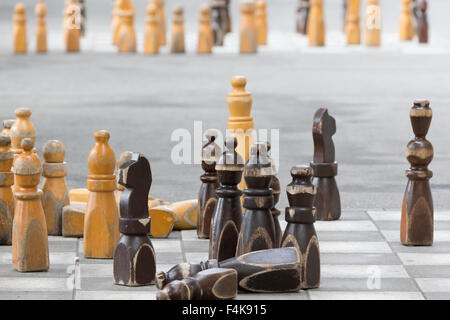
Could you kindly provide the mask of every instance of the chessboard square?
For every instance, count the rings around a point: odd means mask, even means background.
[[[390,243],[391,247],[395,252],[402,253],[449,253],[450,251],[450,242],[441,242],[435,241],[432,246],[406,246],[402,244],[398,239],[397,241],[393,242]]]
[[[208,260],[208,252],[187,252],[185,253],[186,257],[186,261],[193,262],[200,262]]]
[[[382,278],[409,278],[407,273],[403,266],[399,265],[325,265],[327,264],[321,266],[321,278],[362,278],[366,279],[370,277],[376,276]]]
[[[450,278],[450,266],[425,266],[415,265],[411,265],[409,266],[405,266],[405,268],[412,277],[417,278]]]
[[[174,264],[156,264],[156,268],[157,272],[164,271],[162,272],[166,272],[174,266]]]
[[[344,253],[346,254],[338,253],[325,253],[321,252],[320,257],[322,264],[328,264],[337,265],[341,264],[348,265],[366,265],[370,264],[377,265],[401,265],[400,259],[393,253],[384,253],[380,254],[372,253]]]
[[[49,241],[49,251],[52,252],[70,252],[77,253],[77,242],[69,241]]]
[[[155,250],[155,252],[181,252],[181,245],[179,240],[159,240],[155,241],[152,241],[153,246]]]
[[[113,274],[113,264],[83,264],[81,263],[79,267],[80,269],[80,275],[83,279],[84,278],[103,277],[112,278]]]
[[[355,231],[359,232],[364,231],[377,231],[377,229],[373,222],[368,220],[366,221],[348,221],[338,220],[331,223],[328,221],[316,221],[315,226],[317,232],[326,231]]]
[[[450,278],[416,278],[417,283],[420,288],[423,292],[439,292],[450,293]]]
[[[12,264],[0,264],[0,271],[1,277],[9,277],[32,278],[65,278],[69,277],[72,273],[74,269],[74,265],[51,264],[49,269],[45,272],[20,272],[15,269]]]
[[[353,221],[358,220],[356,221],[363,220],[370,220],[370,218],[368,214],[363,210],[359,209],[353,210],[345,209],[342,213],[340,218],[339,221]]]
[[[390,248],[386,242],[372,242],[368,241],[366,242],[350,241],[320,241],[320,251],[324,253],[390,253],[392,252]]]
[[[138,292],[133,292],[111,291],[89,291],[77,290],[75,296],[75,300],[156,300],[156,292],[144,292],[146,291]]]
[[[375,231],[362,232],[354,231],[350,232],[346,231],[320,231],[322,232],[317,232],[319,241],[384,241],[384,239],[379,232]]]
[[[57,264],[62,264],[64,265],[73,264],[76,256],[75,252],[50,252],[49,255],[50,265]],[[0,264],[12,264],[12,254],[10,251],[9,253],[1,252],[0,255]]]
[[[113,276],[111,273],[110,277],[105,277],[85,278],[81,277],[81,280],[78,287],[76,287],[77,291],[118,291],[133,292],[140,291],[138,292],[147,291],[155,291],[156,289],[155,285],[144,286],[132,287],[121,285],[117,285],[113,283]]]
[[[187,240],[198,239],[197,230],[193,229],[195,230],[182,230],[181,232],[181,236],[182,240]]]
[[[398,253],[399,257],[405,266],[408,265],[450,265],[450,254],[446,253]]]
[[[375,291],[354,291],[350,292],[334,291],[310,291],[310,296],[312,300],[424,300],[423,295],[419,292],[397,292]]]
[[[0,292],[0,300],[72,300],[73,295],[73,291],[51,291],[43,290],[41,291],[27,291],[19,292],[21,291],[4,292]]]
[[[52,278],[24,277],[0,277],[0,291],[71,291],[72,289],[71,284],[74,279],[68,278]]]
[[[86,258],[82,255],[78,258],[80,258],[80,265],[83,264],[113,264],[113,260],[112,258],[104,259]]]
[[[376,225],[378,226],[380,230],[397,230],[399,233],[400,227],[400,220],[396,221],[375,221]],[[435,221],[434,224],[434,229],[435,231],[442,230],[447,231],[445,230],[450,230],[450,221]]]
[[[307,292],[302,290],[302,291],[291,293],[267,293],[269,294],[261,293],[241,292],[240,291],[235,299],[236,300],[308,300],[309,298],[307,294]]]
[[[428,293],[424,293],[427,300],[450,300],[450,293],[441,292],[437,293],[427,292]]]
[[[50,236],[49,234],[48,239],[49,243],[52,242],[62,242],[77,243],[78,239],[79,238],[73,238],[58,236]]]
[[[319,290],[322,291],[389,291],[401,291],[410,292],[417,291],[417,288],[413,280],[408,278],[391,278],[387,279],[378,277],[378,273],[374,272],[365,278],[326,278],[322,279]]]
[[[181,239],[181,231],[177,230],[172,230],[167,237],[168,238],[155,238],[151,237],[152,241],[154,240],[161,239]]]
[[[208,252],[209,248],[209,240],[203,240],[197,239],[199,240],[187,240],[183,241],[183,248],[185,252]]]
[[[182,253],[180,252],[163,252],[155,250],[156,256],[156,263],[165,264],[177,264],[183,262],[184,262]]]
[[[371,210],[367,212],[371,219],[375,221],[400,221],[401,215],[401,211],[371,211]]]

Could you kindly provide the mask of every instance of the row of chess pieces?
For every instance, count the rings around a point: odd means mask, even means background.
[[[270,144],[266,142],[253,143],[252,94],[246,90],[246,77],[236,76],[231,79],[232,91],[226,96],[230,114],[228,128],[231,135],[226,138],[223,152],[216,143],[217,131],[209,130],[205,133],[206,141],[202,148],[202,173],[198,200],[165,205],[148,195],[153,181],[150,162],[143,154],[131,152],[122,153],[117,164],[114,152],[109,144],[110,133],[101,129],[94,134],[95,144],[89,153],[88,164],[87,189],[75,189],[80,207],[69,197],[65,180],[68,165],[64,162],[65,148],[61,142],[54,140],[45,143],[42,152],[44,160],[42,164],[34,148],[36,130],[30,119],[31,111],[26,108],[17,108],[15,121],[5,121],[5,129],[0,136],[0,200],[7,205],[0,207],[0,240],[3,245],[12,245],[12,265],[19,272],[48,270],[50,266],[48,243],[48,235],[62,235],[72,237],[83,237],[84,258],[114,259],[113,282],[118,285],[131,286],[158,285],[157,299],[226,299],[235,297],[238,289],[254,292],[294,292],[304,289],[317,288],[320,284],[320,257],[319,242],[314,226],[315,220],[329,221],[339,219],[341,214],[340,194],[335,179],[338,167],[332,137],[336,131],[336,120],[323,108],[318,109],[313,118],[312,132],[314,143],[313,161],[308,165],[298,165],[291,168],[292,181],[286,188],[289,205],[285,210],[286,229],[282,232],[278,218],[280,211],[276,209],[281,190],[276,168],[269,154]],[[409,112],[415,136],[407,145],[407,159],[412,165],[407,171],[408,183],[403,201],[400,238],[404,245],[433,245],[433,205],[429,183],[432,173],[427,167],[433,157],[432,144],[425,139],[433,116],[428,101],[416,101]],[[167,272],[156,272],[155,252],[150,238],[155,228],[166,229],[166,216],[171,210],[179,221],[183,219],[190,225],[181,228],[196,228],[199,239],[209,239],[209,260],[198,264],[187,263],[175,266]],[[44,179],[41,191],[38,186],[42,175]]]
[[[202,5],[199,12],[197,54],[212,54],[214,46],[223,46],[225,35],[231,31],[231,21],[229,9],[229,0],[211,0],[210,5]],[[266,5],[265,0],[242,0],[240,6],[241,13],[239,53],[257,53],[259,46],[266,45],[268,31]],[[115,0],[111,24],[113,45],[117,46],[119,52],[137,52],[134,23],[135,11],[132,0]],[[297,32],[308,36],[310,46],[324,46],[326,30],[322,0],[300,0],[298,5],[296,27]],[[417,33],[419,43],[428,43],[428,35],[427,4],[426,0],[402,0],[399,28],[399,38],[403,41],[411,41]],[[144,35],[144,53],[152,55],[159,53],[160,47],[167,45],[166,32],[166,20],[164,10],[165,0],[150,0],[146,10],[146,23]],[[80,39],[85,29],[85,7],[76,0],[69,0],[65,3],[63,30],[66,52],[80,52]],[[364,41],[367,46],[381,46],[381,10],[378,0],[367,0],[364,34]],[[344,0],[344,29],[348,46],[361,44],[360,11],[360,0]],[[26,16],[25,4],[20,3],[15,6],[14,15],[14,40],[13,49],[15,53],[27,53]],[[185,53],[185,38],[183,8],[178,4],[173,11],[170,53]],[[48,10],[43,0],[39,0],[34,11],[37,15],[36,34],[36,53],[47,53],[47,31],[45,17]]]

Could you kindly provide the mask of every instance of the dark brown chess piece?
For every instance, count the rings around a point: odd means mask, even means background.
[[[207,270],[201,271],[192,276],[180,280],[176,280],[166,285],[162,290],[158,291],[156,298],[159,300],[223,300],[232,299],[237,296],[237,273],[234,269],[213,268]]]
[[[125,187],[120,200],[120,211],[119,230],[122,235],[114,251],[114,260],[113,271],[115,284],[129,286],[140,286],[154,284],[156,271],[155,252],[149,237],[150,232],[151,222],[148,212],[148,196],[152,181],[152,176],[149,162],[146,157],[138,153],[133,153],[131,160],[120,167],[119,176],[119,183]]]
[[[302,269],[301,282],[301,288],[306,289],[317,288],[320,284],[320,255],[319,244],[314,225],[315,220],[314,215],[315,208],[313,206],[314,199],[316,194],[316,187],[312,184],[311,179],[313,175],[313,169],[308,166],[294,166],[290,171],[293,180],[286,188],[288,200],[290,206],[286,208],[285,217],[287,224],[282,241],[282,247],[294,247],[300,252]]]
[[[238,288],[245,291],[265,293],[280,292],[295,292],[300,290],[301,258],[297,249],[290,247],[256,251],[237,257],[232,258],[219,262],[214,259],[199,263],[182,263],[174,266],[167,272],[158,272],[156,284],[160,290],[170,282],[192,276],[202,270],[214,268],[228,268],[236,270],[238,274]]]
[[[213,29],[214,45],[217,46],[223,46],[224,42],[224,38],[227,32],[227,19],[228,15],[227,10],[227,6],[225,0],[212,0],[211,7],[211,28]]]
[[[10,150],[11,144],[11,140],[9,135],[0,135],[0,223],[0,245],[11,245],[12,237],[12,230],[14,210],[14,196],[11,187],[14,182],[14,175],[11,171],[12,163],[13,165],[14,153]]]
[[[281,243],[282,233],[281,227],[279,221],[279,216],[281,213],[276,207],[276,205],[279,201],[281,189],[276,166],[272,158],[269,157],[272,167],[273,175],[273,179],[270,188],[272,189],[274,200],[274,205],[271,209],[271,213],[273,217],[274,221],[275,233],[276,242],[275,247],[280,247]],[[270,152],[271,148],[270,142],[266,142],[267,147],[267,151]]]
[[[265,143],[256,143],[251,146],[251,154],[244,170],[244,176],[247,187],[244,192],[243,206],[246,210],[242,222],[237,246],[236,255],[241,255],[250,252],[260,250],[276,248],[276,239],[274,222],[271,211],[274,205],[274,200],[272,191],[270,188],[273,178],[272,165],[267,155],[267,148]]]
[[[200,177],[201,183],[198,200],[199,208],[199,214],[197,222],[197,234],[199,238],[209,239],[211,230],[211,223],[217,200],[216,195],[216,190],[219,185],[217,173],[215,169],[217,158],[220,154],[220,147],[214,142],[217,137],[217,132],[214,130],[208,130],[205,134],[207,141],[202,150],[202,169],[206,172]]]
[[[307,34],[307,25],[309,13],[309,9],[310,5],[309,0],[299,0],[298,7],[297,7],[296,28],[296,32],[305,35]]]
[[[328,114],[328,110],[324,108],[320,108],[316,112],[314,116],[312,132],[313,132],[314,148],[314,157],[311,163],[314,173],[314,178],[313,182],[317,188],[317,193],[314,204],[316,208],[316,219],[327,221],[340,219],[341,213],[341,205],[339,191],[335,179],[337,172],[338,165],[335,161],[335,150],[332,138],[336,131],[336,124],[335,119]]]
[[[427,1],[425,0],[419,0],[416,11],[417,31],[417,32],[419,43],[428,43],[428,28],[427,7]]]
[[[209,259],[216,259],[221,261],[235,256],[239,233],[242,220],[242,214],[240,197],[242,193],[237,186],[241,180],[244,168],[243,159],[236,151],[237,141],[236,137],[230,137],[226,139],[225,148],[226,149],[216,166],[217,171],[220,183],[220,187],[216,191],[218,199],[213,216],[212,230],[209,249]]]
[[[433,204],[431,191],[429,181],[433,174],[431,170],[428,170],[428,166],[432,160],[434,153],[432,144],[426,138],[432,119],[432,110],[429,106],[429,101],[415,101],[410,113],[411,124],[416,137],[408,143],[406,153],[407,159],[411,166],[406,172],[408,181],[405,193],[403,198],[400,235],[401,242],[405,245],[429,246],[433,244],[433,232],[434,228],[433,213]]]

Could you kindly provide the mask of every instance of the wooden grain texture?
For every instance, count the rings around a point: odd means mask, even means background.
[[[241,256],[235,257],[219,262],[214,259],[198,263],[183,263],[176,265],[166,272],[157,272],[157,286],[159,290],[173,281],[180,280],[191,276],[201,271],[217,267],[222,268],[233,269],[237,271],[238,279],[237,278],[239,290],[261,293],[288,292],[295,292],[300,290],[301,286],[301,269],[300,258],[298,250],[291,247],[257,251],[245,254]]]
[[[178,4],[173,11],[172,24],[171,45],[170,47],[171,53],[185,53],[185,45],[184,22],[184,12],[183,8]]]
[[[218,133],[214,130],[208,130],[205,134],[206,142],[203,146],[202,151],[202,169],[204,170],[204,174],[200,177],[201,183],[198,199],[199,213],[197,224],[197,234],[199,238],[208,239],[210,238],[211,228],[211,223],[217,200],[216,191],[219,185],[218,177],[216,169],[216,163],[221,152],[220,147],[215,143]]]
[[[13,52],[17,54],[22,54],[27,52],[27,35],[26,20],[27,22],[26,13],[26,6],[22,3],[17,3],[14,8],[13,21],[14,26],[13,27]]]
[[[64,26],[63,31],[65,43],[65,47],[67,52],[80,52],[80,39],[81,35],[80,24],[80,13],[81,9],[77,0],[70,0],[65,4],[64,13]]]
[[[182,280],[177,280],[170,283],[165,287],[157,292],[156,299],[159,300],[227,300],[235,298],[237,295],[237,272],[232,269],[214,268],[198,272],[198,273]]]
[[[136,37],[135,33],[134,22],[135,10],[132,3],[132,0],[122,0],[119,6],[118,17],[119,15],[119,24],[117,38],[117,42],[118,52],[123,53],[131,53],[136,52]]]
[[[210,5],[211,7],[211,27],[213,31],[213,38],[215,46],[223,46],[225,36],[227,32],[228,20],[227,22],[228,17],[228,13],[226,4],[226,0],[212,0]]]
[[[144,34],[144,53],[151,55],[158,54],[160,45],[160,25],[159,18],[157,12],[157,7],[153,3],[149,3],[146,10],[146,24]]]
[[[308,19],[307,32],[310,46],[325,46],[325,25],[323,7],[323,0],[310,0],[310,7]]]
[[[84,223],[84,256],[87,258],[112,258],[115,247],[119,238],[119,215],[113,192],[116,188],[116,176],[114,175],[115,161],[115,157],[114,152],[108,143],[110,136],[109,132],[101,130],[94,133],[95,145],[91,150],[88,159],[89,173],[87,181],[88,190],[90,191],[86,211]]]
[[[158,206],[149,209],[149,213],[151,218],[153,219],[154,215],[159,215],[163,216],[165,221],[166,225],[161,225],[161,231],[166,227],[169,233],[172,228],[176,230],[181,230],[196,229],[198,221],[199,210],[198,203],[198,199],[191,199]],[[172,220],[172,219],[169,219],[169,215],[173,217],[173,220],[173,224],[169,224]]]
[[[201,5],[199,12],[199,26],[198,33],[197,54],[212,54],[212,49],[214,45],[214,40],[213,31],[211,25],[211,8],[207,5]]]
[[[399,37],[401,41],[408,41],[413,40],[415,32],[414,30],[413,21],[412,1],[410,0],[401,0],[401,11],[399,21],[399,26],[398,30],[399,34]]]
[[[238,240],[236,255],[240,255],[254,251],[275,248],[277,243],[274,222],[271,211],[274,205],[274,200],[272,191],[270,188],[273,178],[272,164],[267,155],[267,148],[266,143],[257,143],[251,146],[251,155],[249,161],[245,164],[244,177],[248,187],[244,191],[244,197],[243,206],[245,209]]]
[[[211,238],[209,244],[209,258],[221,261],[235,256],[242,219],[242,214],[240,198],[242,194],[237,185],[241,180],[244,168],[242,159],[236,150],[238,143],[236,137],[228,137],[225,142],[225,150],[218,162],[216,168],[218,174],[220,185],[216,192],[218,198],[213,216],[211,227]]]
[[[317,193],[314,204],[316,208],[316,219],[325,221],[336,220],[340,218],[341,214],[341,205],[339,192],[335,178],[338,166],[335,160],[335,149],[332,137],[336,131],[336,124],[335,119],[328,114],[328,110],[324,108],[319,108],[314,115],[312,131],[314,143],[314,155],[313,162],[310,164],[314,172],[314,183],[317,188]]]
[[[258,45],[266,45],[267,43],[267,35],[268,31],[267,18],[266,4],[265,0],[257,0],[256,2],[255,19],[255,23],[257,31]]]
[[[347,0],[347,4],[348,4],[347,8],[345,28],[345,31],[348,45],[359,45],[361,42],[360,18],[359,14],[360,10],[360,0]]]
[[[36,21],[36,29],[35,33],[36,37],[36,52],[43,53],[47,52],[47,30],[46,23],[47,7],[44,0],[39,0],[35,7]]]
[[[410,164],[410,168],[406,170],[406,174],[408,181],[403,200],[402,209],[400,233],[400,238],[403,245],[429,246],[433,244],[434,219],[433,216],[433,202],[429,180],[433,174],[431,170],[428,170],[428,166],[432,161],[434,153],[432,144],[426,138],[432,119],[432,110],[429,106],[429,102],[425,100],[416,100],[410,112],[410,118],[415,138],[408,143],[406,153],[407,160]]]
[[[21,143],[23,153],[15,160],[14,169],[18,190],[15,194],[16,201],[12,234],[12,262],[13,266],[16,270],[21,272],[38,271],[44,271],[48,270],[50,265],[49,258],[47,227],[41,200],[42,193],[38,190],[38,186],[42,170],[42,166],[38,156],[32,151],[34,144],[33,140],[29,138],[24,138]]]
[[[254,0],[243,0],[240,4],[241,17],[240,24],[240,54],[252,54],[257,53],[258,49],[258,34],[256,26],[255,12],[256,8]]]
[[[303,35],[307,35],[307,30],[308,20],[310,5],[310,0],[299,0],[296,12],[296,32],[301,34]]]
[[[313,206],[314,199],[317,191],[316,187],[312,184],[311,179],[313,175],[313,169],[309,166],[294,166],[290,171],[293,180],[286,189],[289,205],[286,209],[285,217],[287,224],[282,241],[282,247],[295,247],[299,252],[301,264],[301,288],[306,289],[317,288],[320,284],[320,252],[318,238],[314,226],[315,219],[314,214],[315,209]]]
[[[368,0],[366,5],[365,18],[364,41],[366,46],[380,46],[381,42],[381,28],[382,18],[380,5],[378,0]]]
[[[83,237],[84,231],[84,220],[87,206],[87,202],[80,202],[70,201],[70,205],[64,206],[62,212],[62,235],[65,237],[72,237],[79,238]]]
[[[149,237],[150,231],[151,220],[148,214],[148,196],[152,181],[152,176],[150,164],[148,160],[144,155],[137,153],[133,153],[130,161],[121,165],[119,173],[119,183],[125,187],[120,200],[120,215],[119,230],[122,235],[114,251],[114,262],[113,267],[114,283],[118,285],[133,286],[141,286],[154,284],[156,268],[155,252]]]
[[[0,245],[11,245],[12,237],[12,230],[14,210],[14,196],[11,187],[14,182],[14,175],[11,171],[14,155],[12,151],[10,151],[11,141],[10,137],[7,135],[0,135]]]
[[[428,5],[426,0],[419,0],[418,2],[416,11],[417,15],[416,22],[417,20],[417,28],[418,42],[421,43],[428,43],[428,24],[427,9]]]

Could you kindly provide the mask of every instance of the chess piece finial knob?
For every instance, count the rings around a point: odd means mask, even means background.
[[[64,144],[60,141],[56,140],[51,140],[46,142],[43,148],[43,152],[42,152],[45,162],[50,163],[62,163],[64,160],[66,151],[65,148]]]

